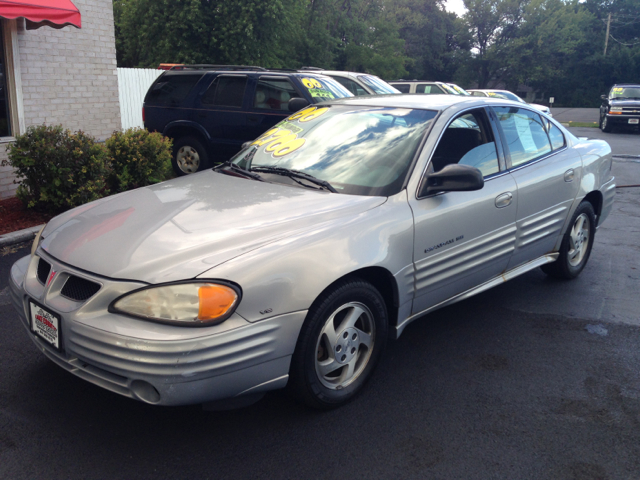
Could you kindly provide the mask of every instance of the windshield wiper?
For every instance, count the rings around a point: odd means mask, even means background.
[[[332,185],[328,182],[317,178],[307,173],[282,167],[264,166],[254,166],[252,171],[288,176],[301,185],[309,188],[313,188],[311,186],[298,181],[295,179],[302,179],[326,189],[333,193],[338,193]]]
[[[258,173],[253,173],[251,168],[247,169],[243,168],[236,164],[229,161],[227,161],[215,167],[214,166],[214,170],[223,169],[223,168],[228,169],[233,172],[239,175],[259,181],[265,181]],[[249,165],[251,164],[251,161],[257,149],[257,146],[253,151],[248,154],[245,158]]]

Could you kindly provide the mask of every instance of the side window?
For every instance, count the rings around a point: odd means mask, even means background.
[[[262,77],[258,81],[252,107],[260,109],[288,110],[288,103],[291,98],[300,97],[293,85],[287,78],[266,78]]]
[[[369,95],[369,93],[365,90],[360,85],[353,81],[347,78],[336,76],[331,76],[341,84],[355,96]]]
[[[410,85],[408,84],[391,84],[391,85],[402,93],[410,93]]]
[[[554,151],[564,147],[566,144],[565,138],[559,128],[557,127],[547,119],[544,119],[544,123],[551,142],[552,148]]]
[[[485,177],[499,172],[499,165],[495,142],[484,111],[480,110],[475,110],[458,117],[450,124],[443,134],[431,160],[431,164],[435,172],[439,171],[447,165],[454,164],[470,165],[479,169]]]
[[[195,74],[179,74],[163,75],[152,85],[145,98],[146,105],[176,105],[181,103],[187,96],[198,81],[203,75],[203,73]]]
[[[471,92],[471,95],[474,96],[484,97],[485,96],[483,92],[473,91],[475,92]]]
[[[418,84],[416,87],[416,93],[431,94],[442,94],[443,92],[438,86],[434,85],[422,84]]]
[[[518,166],[551,152],[551,146],[540,116],[535,113],[528,110],[515,107],[493,107],[496,113],[505,136],[507,145],[511,158],[512,167]]]
[[[208,105],[234,107],[238,108],[242,107],[246,87],[247,77],[243,76],[218,76],[212,83],[209,88],[202,97],[202,103]]]

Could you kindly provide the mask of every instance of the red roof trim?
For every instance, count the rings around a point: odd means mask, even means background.
[[[81,17],[80,13],[71,0],[0,0],[0,17],[11,19],[19,18],[21,17],[36,23],[46,22],[60,26],[72,25],[81,28]]]

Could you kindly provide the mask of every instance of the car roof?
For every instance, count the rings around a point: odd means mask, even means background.
[[[509,100],[484,97],[475,97],[459,95],[433,95],[411,94],[392,94],[388,95],[384,95],[361,97],[350,97],[328,101],[322,103],[329,104],[337,104],[355,106],[389,107],[402,108],[417,108],[442,111],[454,105],[462,104],[466,104],[470,107],[488,105],[503,105],[506,103],[515,105],[517,103]]]
[[[621,84],[616,84],[611,88],[616,87],[640,87],[640,84],[636,83],[619,83]]]
[[[306,68],[302,68],[297,71],[305,74],[309,73],[311,74],[334,75],[346,74],[349,75],[363,75],[376,76],[376,75],[368,73],[348,71],[332,70],[327,70],[314,67],[310,67]]]

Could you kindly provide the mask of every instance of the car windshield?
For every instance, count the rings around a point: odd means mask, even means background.
[[[640,99],[640,86],[633,87],[616,87],[611,90],[610,98],[621,99]]]
[[[370,75],[361,75],[357,77],[363,83],[371,88],[375,93],[380,95],[385,94],[397,94],[401,92],[376,76]]]
[[[458,94],[463,95],[472,95],[457,85],[455,84],[448,84],[448,86],[455,90]]]
[[[455,90],[455,89],[448,85],[443,83],[437,85],[439,86],[439,87],[446,91],[446,93],[456,95],[462,95],[461,93]]]
[[[338,98],[352,97],[354,95],[339,83],[333,79],[328,77],[319,77],[307,74],[300,79],[302,83],[309,92],[314,102],[317,103]]]
[[[493,98],[508,99],[513,100],[513,98],[508,98],[503,92],[497,93],[499,92],[488,91],[486,92],[488,96]]]
[[[339,193],[374,196],[387,196],[400,192],[421,140],[437,112],[428,110],[385,107],[358,107],[342,105],[327,105],[307,108],[296,113],[266,132],[230,161],[245,169],[261,167],[278,167],[303,172],[330,183]],[[260,173],[266,180],[287,182],[286,178]]]
[[[521,103],[526,103],[525,101],[518,96],[508,91],[500,91],[496,92],[488,92],[490,96],[494,97],[498,95],[499,95],[504,98]]]

